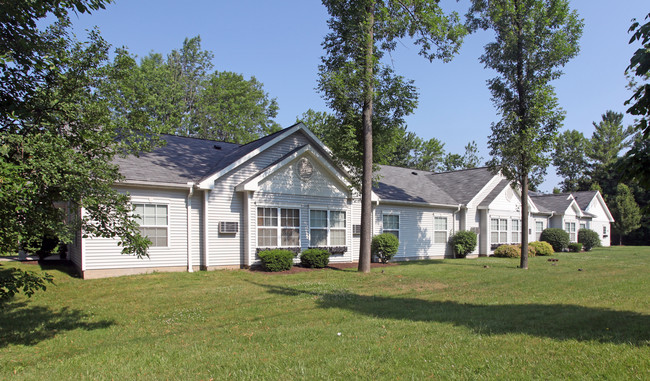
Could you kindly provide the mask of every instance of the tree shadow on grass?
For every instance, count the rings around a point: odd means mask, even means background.
[[[107,328],[114,324],[114,321],[107,320],[93,321],[90,316],[82,311],[65,307],[57,311],[43,306],[30,306],[24,302],[14,302],[3,305],[0,310],[0,349],[11,344],[31,346],[55,336],[60,333],[77,329],[90,330]]]
[[[310,295],[315,297],[319,307],[344,309],[360,314],[372,317],[420,322],[443,322],[466,327],[480,335],[522,334],[559,340],[594,341],[604,343],[627,344],[638,346],[650,346],[650,316],[630,311],[617,311],[609,309],[560,304],[517,304],[485,305],[444,301],[434,301],[412,298],[360,295],[343,291],[335,292],[316,292],[256,283],[256,285],[266,288],[269,293],[291,296]]]

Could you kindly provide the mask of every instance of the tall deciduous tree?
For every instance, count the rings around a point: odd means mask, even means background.
[[[650,13],[645,17],[646,21],[644,25],[635,20],[628,31],[633,33],[629,43],[640,42],[642,46],[636,50],[626,71],[636,76],[637,81],[633,81],[632,87],[634,92],[632,97],[624,103],[630,106],[626,112],[638,118],[635,128],[642,134],[642,139],[637,139],[631,150],[626,155],[624,165],[629,177],[635,177],[645,189],[650,189],[650,145],[648,141],[650,137]]]
[[[586,156],[589,148],[589,142],[582,133],[576,130],[568,130],[560,134],[557,143],[553,157],[553,164],[556,168],[557,174],[563,178],[561,185],[562,191],[567,192],[579,191],[580,186],[589,182],[586,176],[590,167]]]
[[[109,71],[109,80],[102,84],[101,90],[110,100],[117,119],[125,118],[141,123],[143,119],[147,119],[150,127],[164,133],[201,138],[223,140],[238,143],[246,143],[281,129],[273,119],[277,116],[278,102],[263,90],[263,84],[253,77],[247,80],[242,75],[231,72],[212,71],[213,52],[202,50],[200,35],[192,38],[186,38],[181,49],[172,51],[165,59],[161,54],[152,53],[142,59],[139,65],[127,51],[119,49]]]
[[[522,193],[522,242],[520,268],[528,268],[528,200],[529,181],[542,178],[550,160],[547,154],[552,148],[556,135],[565,114],[559,107],[551,82],[561,76],[559,69],[578,53],[578,41],[582,32],[582,22],[575,11],[570,10],[568,0],[474,0],[470,12],[471,26],[494,30],[496,41],[486,45],[481,61],[487,67],[496,71],[498,76],[488,81],[494,103],[501,117],[500,121],[492,125],[492,133],[489,140],[492,158],[487,165],[496,170],[500,170],[509,179],[517,183]]]
[[[38,250],[43,236],[53,236],[68,244],[80,227],[90,236],[120,237],[124,253],[145,255],[149,241],[141,236],[132,218],[127,196],[118,193],[111,187],[120,177],[118,168],[110,162],[115,155],[133,152],[148,147],[148,130],[126,129],[127,123],[118,124],[111,118],[107,102],[96,89],[106,78],[102,68],[108,61],[108,46],[95,31],[91,32],[87,44],[74,41],[66,31],[69,24],[66,15],[72,9],[84,13],[103,8],[105,1],[74,1],[33,1],[3,2],[0,31],[0,253],[16,252],[20,246],[32,250]],[[9,296],[20,288],[27,292],[44,286],[44,280],[23,272],[2,270],[0,276],[0,299]],[[35,24],[51,11],[59,20],[44,32],[37,29]],[[83,207],[84,215],[69,213]]]
[[[395,49],[398,39],[408,37],[421,47],[420,54],[431,60],[438,58],[449,60],[457,51],[465,30],[455,15],[445,16],[436,0],[322,0],[331,17],[328,22],[331,31],[325,38],[323,45],[327,52],[321,67],[321,89],[330,106],[334,110],[342,130],[342,139],[354,139],[362,142],[361,150],[349,164],[353,167],[361,169],[362,216],[360,221],[362,225],[359,264],[359,271],[370,272],[371,204],[373,161],[373,121],[379,128],[385,121],[376,120],[374,105],[377,98],[377,86],[381,77],[392,76],[392,70],[379,64],[383,53]],[[397,103],[393,112],[387,112],[387,117],[400,119],[409,108]],[[396,83],[392,80],[386,83]]]
[[[620,183],[617,187],[616,195],[613,199],[612,208],[612,212],[614,219],[614,227],[619,236],[619,245],[622,244],[622,237],[630,233],[634,230],[640,227],[641,215],[640,209],[634,198],[629,188],[624,184]]]

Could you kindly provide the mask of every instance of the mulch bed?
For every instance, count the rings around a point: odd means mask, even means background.
[[[266,273],[271,275],[280,274],[290,274],[313,271],[317,271],[334,270],[336,271],[344,269],[355,268],[359,267],[357,262],[351,262],[349,263],[330,263],[327,267],[323,268],[309,268],[303,267],[299,264],[294,265],[290,270],[278,272],[267,272],[260,266],[255,266],[250,268],[249,271]],[[383,267],[394,266],[398,263],[389,263],[385,264],[379,263],[371,263],[371,268],[379,268]]]

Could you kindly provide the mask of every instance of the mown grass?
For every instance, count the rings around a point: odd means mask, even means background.
[[[19,297],[0,311],[0,379],[392,379],[650,379],[650,248],[625,247],[594,250],[590,253],[556,255],[558,265],[553,265],[543,257],[531,258],[529,270],[517,270],[518,260],[491,258],[414,262],[375,270],[370,274],[331,270],[282,275],[236,271],[158,274],[83,281],[57,269],[50,269],[57,284],[29,299]],[[19,265],[33,270],[37,265]]]

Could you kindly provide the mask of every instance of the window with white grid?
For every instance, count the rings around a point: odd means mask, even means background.
[[[447,242],[448,227],[447,226],[447,217],[434,217],[434,243],[442,244],[446,244]]]
[[[151,247],[168,247],[168,205],[138,203],[134,203],[134,219],[139,225],[139,230],[141,235],[147,237],[151,242]]]

